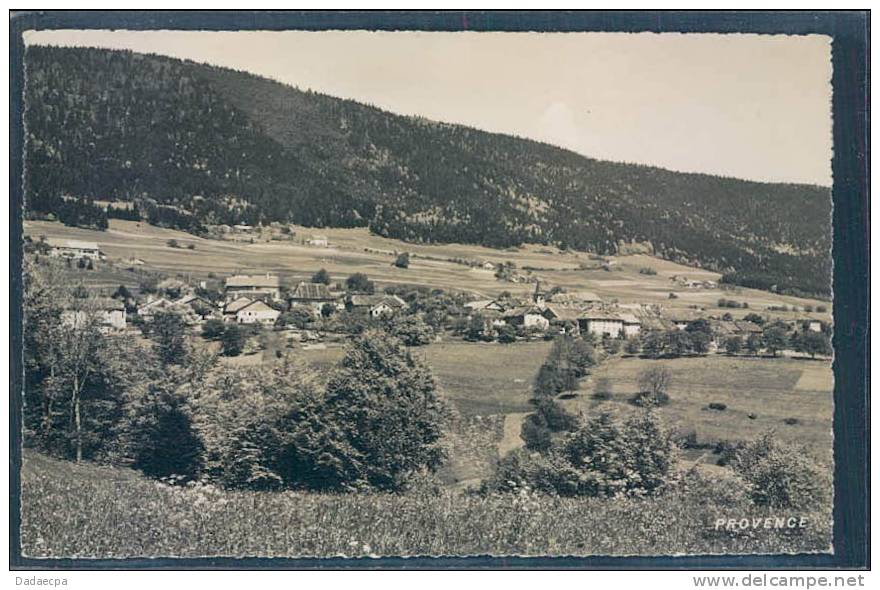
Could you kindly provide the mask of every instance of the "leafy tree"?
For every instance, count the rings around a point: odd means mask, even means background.
[[[817,354],[822,355],[829,355],[833,352],[830,340],[828,336],[821,332],[805,331],[800,339],[800,345],[803,351],[809,354],[814,358]]]
[[[366,274],[362,273],[355,273],[346,278],[346,287],[348,291],[353,292],[371,294],[375,292],[375,286],[373,282],[369,280]]]
[[[186,325],[181,315],[172,311],[157,311],[149,323],[148,332],[150,337],[153,341],[160,359],[165,364],[184,364],[189,349],[186,333]]]
[[[592,496],[597,497],[632,496],[636,497],[658,495],[674,480],[679,453],[672,433],[662,425],[655,413],[647,411],[622,420],[607,412],[601,413],[583,424],[541,453],[515,451],[502,459],[494,475],[483,486],[484,491],[515,491],[526,486],[538,491],[563,496]]]
[[[387,328],[388,332],[399,339],[405,346],[421,346],[429,344],[433,339],[434,335],[433,330],[423,320],[419,315],[397,315],[391,317],[388,323]]]
[[[668,389],[672,381],[672,376],[670,371],[666,367],[659,366],[644,370],[640,373],[638,378],[639,392],[635,398],[636,404],[648,407],[664,405],[669,401]]]
[[[221,337],[221,345],[222,353],[226,356],[239,356],[243,351],[248,338],[247,331],[237,324],[228,324]]]
[[[750,355],[755,356],[761,350],[763,346],[763,342],[762,338],[759,334],[755,333],[750,333],[746,341],[746,348]]]
[[[202,335],[205,339],[214,340],[221,338],[226,328],[226,324],[220,319],[213,318],[205,321],[202,327]]]
[[[712,337],[704,331],[700,331],[690,333],[690,341],[692,350],[698,354],[705,354],[708,352]]]
[[[645,355],[650,358],[659,358],[664,354],[666,347],[664,333],[652,331],[645,336],[642,346],[642,350]]]
[[[827,470],[820,469],[816,462],[805,449],[783,443],[771,432],[766,432],[757,439],[747,444],[735,453],[731,466],[749,485],[751,498],[756,504],[769,506],[780,509],[820,509],[828,502],[831,484]]]
[[[115,299],[127,300],[133,297],[129,290],[123,285],[119,285],[117,289],[114,292],[111,297]]]
[[[311,283],[318,283],[328,285],[331,283],[331,278],[327,270],[321,267],[311,278]]]
[[[404,252],[399,254],[396,258],[394,262],[395,267],[405,269],[409,267],[410,257],[409,252]]]
[[[759,314],[753,312],[746,315],[743,319],[761,326],[766,322],[765,318]]]
[[[279,317],[279,324],[283,326],[291,325],[299,329],[304,329],[311,323],[315,321],[315,317],[310,308],[303,306],[293,306],[290,310]]]
[[[641,343],[638,337],[632,337],[627,339],[624,348],[625,352],[630,355],[637,355],[641,350]]]
[[[516,331],[514,327],[506,324],[498,327],[497,332],[497,336],[498,342],[506,344],[512,343],[516,341]]]
[[[325,400],[329,419],[341,432],[345,445],[338,454],[335,484],[344,488],[366,486],[379,489],[400,489],[409,477],[422,470],[434,470],[440,465],[443,455],[441,440],[448,410],[437,392],[435,382],[429,368],[410,354],[397,339],[380,332],[368,332],[351,342],[339,367],[329,380]]]
[[[475,313],[469,318],[463,335],[465,340],[472,342],[483,340],[487,338],[489,331],[487,328],[487,322],[484,316],[479,313]]]
[[[727,338],[725,342],[725,348],[727,353],[731,355],[735,355],[740,353],[743,347],[743,339],[739,336],[732,336]]]
[[[778,352],[785,349],[788,343],[787,331],[784,328],[776,326],[765,327],[762,335],[764,348],[775,357],[778,356]]]
[[[192,383],[183,394],[191,400],[192,424],[203,446],[203,468],[207,478],[225,487],[259,489],[310,488],[328,484],[323,478],[336,472],[323,463],[335,461],[329,454],[337,450],[339,434],[332,425],[324,421],[320,387],[312,371],[302,363],[286,357],[283,362],[256,369],[224,368],[210,372],[203,383]]]

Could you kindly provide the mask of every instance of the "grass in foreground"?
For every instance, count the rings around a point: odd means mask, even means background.
[[[647,555],[727,553],[794,553],[827,551],[831,541],[830,514],[791,514],[809,518],[807,529],[716,532],[713,526],[716,518],[759,518],[786,515],[745,504],[727,503],[726,507],[701,490],[650,500],[561,499],[523,494],[481,497],[447,491],[392,494],[340,495],[293,492],[275,493],[229,492],[208,488],[173,488],[140,477],[132,471],[62,462],[26,451],[22,477],[22,549],[25,556],[37,558],[91,558],[231,556],[297,557],[431,555]]]

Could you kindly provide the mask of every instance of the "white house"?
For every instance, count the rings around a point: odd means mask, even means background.
[[[137,315],[142,318],[147,320],[151,319],[154,313],[169,309],[173,305],[171,301],[163,297],[149,301],[137,308]]]
[[[122,330],[126,328],[126,312],[124,302],[104,297],[86,300],[81,308],[64,310],[61,315],[61,321],[65,325],[77,328],[85,326],[90,315],[94,314],[100,324],[99,328],[103,331]]]
[[[256,300],[240,308],[236,313],[236,322],[244,324],[251,324],[258,323],[266,325],[274,325],[281,312],[272,308],[262,301]]]
[[[267,274],[263,275],[236,275],[227,278],[225,284],[225,293],[227,300],[232,300],[244,296],[251,298],[263,298],[280,299],[280,280],[278,276]]]
[[[329,247],[329,241],[327,237],[323,235],[313,235],[311,239],[308,240],[308,245],[318,247]]]
[[[623,321],[623,327],[624,337],[629,338],[638,336],[641,328],[641,322],[634,314],[628,313],[621,313],[617,316]]]
[[[83,257],[98,260],[102,257],[97,242],[90,242],[74,240],[47,238],[46,243],[50,248],[50,256],[78,258]]]
[[[407,303],[395,295],[350,295],[346,302],[346,309],[352,312],[359,312],[366,313],[371,317],[375,319],[385,315],[391,315],[406,307]]]
[[[536,305],[532,305],[513,308],[504,313],[502,316],[506,323],[515,326],[522,326],[527,329],[530,328],[542,330],[546,330],[549,326],[550,322],[543,309]]]
[[[325,305],[330,305],[335,307],[335,303],[337,298],[333,296],[326,285],[322,283],[314,283],[300,282],[292,293],[288,296],[291,306],[309,306],[313,308],[316,313],[320,314]]]
[[[579,317],[578,321],[581,331],[585,333],[590,333],[601,337],[606,336],[617,338],[624,334],[624,320],[615,314],[599,311],[590,310],[585,312]]]

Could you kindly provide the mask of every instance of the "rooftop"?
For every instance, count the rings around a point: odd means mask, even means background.
[[[280,280],[278,276],[270,275],[237,275],[226,278],[226,288],[235,287],[253,287],[276,288],[280,288]]]
[[[294,291],[290,296],[291,299],[308,300],[330,300],[334,299],[327,286],[322,283],[314,283],[300,282]]]

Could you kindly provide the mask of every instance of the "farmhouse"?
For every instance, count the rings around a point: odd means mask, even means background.
[[[172,301],[163,297],[161,298],[149,300],[145,303],[137,308],[137,315],[141,318],[147,320],[151,319],[154,313],[167,310],[172,306]]]
[[[239,297],[237,299],[227,302],[223,310],[224,320],[231,321],[236,319],[236,315],[238,311],[246,306],[251,304],[254,300],[246,297]]]
[[[203,320],[214,313],[214,307],[213,303],[204,298],[194,294],[190,294],[184,296],[179,299],[172,302],[172,306],[180,310],[187,315],[190,320],[198,321]]]
[[[268,274],[264,275],[236,275],[227,278],[225,284],[225,294],[228,301],[239,297],[246,296],[250,298],[259,299],[267,298],[276,300],[280,298],[280,280],[278,276]]]
[[[583,313],[578,320],[579,326],[582,332],[593,334],[599,336],[609,336],[615,338],[621,337],[624,333],[624,321],[617,315],[612,313],[594,310],[590,310]]]
[[[533,328],[543,330],[549,328],[550,322],[543,309],[537,305],[531,305],[512,308],[502,314],[502,319],[508,324],[514,326],[521,326],[525,328]]]
[[[551,325],[559,326],[567,330],[571,335],[578,335],[580,330],[578,320],[584,310],[579,306],[554,303],[545,304],[544,314],[550,321]]]
[[[109,298],[96,298],[85,301],[82,308],[64,310],[61,315],[61,321],[64,325],[78,328],[85,326],[90,315],[94,314],[100,324],[99,328],[103,331],[122,330],[126,328],[126,310],[123,302]]]
[[[736,327],[736,333],[744,337],[747,337],[752,334],[762,334],[763,330],[761,326],[750,321],[744,320],[738,320],[733,323]]]
[[[400,298],[395,295],[350,295],[346,301],[346,309],[351,312],[358,312],[367,314],[373,318],[378,318],[384,315],[391,315],[406,307],[406,303]]]
[[[291,306],[310,306],[319,314],[325,305],[333,305],[337,299],[331,293],[326,285],[322,283],[318,283],[300,282],[292,293],[288,297]]]
[[[703,315],[695,310],[675,310],[667,313],[666,316],[678,329],[683,329],[692,322],[703,317]]]
[[[618,315],[623,322],[623,327],[624,337],[629,338],[638,336],[641,329],[641,322],[634,314],[628,313],[622,313]]]
[[[101,257],[99,246],[96,242],[48,238],[46,241],[50,248],[50,255],[61,257],[80,258],[84,257],[98,261]]]
[[[281,312],[269,306],[261,300],[255,300],[239,308],[235,315],[237,323],[250,324],[258,323],[266,325],[274,325]]]

